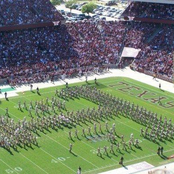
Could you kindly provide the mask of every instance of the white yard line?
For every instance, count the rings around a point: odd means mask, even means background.
[[[58,144],[63,147],[69,151],[69,149],[65,146],[60,143],[52,138],[46,135],[43,135],[47,137]],[[97,168],[99,168],[99,167],[89,161],[78,154],[77,154],[79,157],[93,166]]]
[[[119,123],[124,125],[130,128],[136,130],[134,131],[140,132],[140,131],[130,126],[129,126],[126,124],[120,121],[118,121]],[[83,106],[85,106],[85,105],[77,101],[76,102]],[[137,158],[137,156],[133,154],[130,154],[133,156]],[[171,147],[173,147],[169,145],[169,144],[166,146]],[[24,97],[22,98],[25,98],[26,100],[30,100]],[[15,104],[17,103],[13,102],[11,102]],[[114,161],[117,161],[113,159],[111,159]],[[14,115],[14,114],[13,113],[13,115]],[[17,118],[17,117],[16,116],[16,118]],[[86,144],[86,143],[85,142],[85,144]],[[90,145],[89,144],[89,146],[90,146]]]
[[[97,168],[99,167],[97,166],[86,159],[79,155],[77,155],[85,161]],[[67,147],[61,144],[57,141],[46,135],[43,136],[45,136],[52,140],[53,141],[54,141],[60,145],[68,150],[69,150]],[[9,114],[15,116],[15,115],[9,112]],[[15,104],[17,103],[13,102],[11,102]],[[28,100],[28,99],[27,98],[27,100]],[[17,118],[17,117],[16,116],[16,118]]]
[[[1,159],[0,160],[0,161],[10,168],[13,172],[18,173],[17,171],[16,171],[9,165]]]
[[[135,157],[135,158],[131,160],[125,161],[125,163],[131,162],[142,159],[147,158],[153,156],[157,155],[156,154],[155,152],[154,154],[148,155],[142,157],[138,157],[132,154],[131,155]],[[108,168],[108,166],[103,166],[105,167],[100,168],[84,158],[79,155],[78,156],[95,167],[97,168],[91,171],[83,172],[86,173],[94,171],[99,170],[106,168]],[[54,141],[60,145],[68,150],[69,150],[67,147],[61,144],[57,141],[50,137],[46,135],[44,136],[46,136],[53,141]],[[126,125],[123,123],[119,121],[118,121],[119,123],[124,124],[124,125],[129,127],[137,131],[138,133],[139,131],[137,129],[133,128],[130,126]],[[169,152],[174,150],[174,149],[171,149],[164,152]],[[38,166],[37,165],[30,160],[30,163],[31,161],[34,165]],[[115,166],[113,165],[109,165],[109,167]],[[21,154],[23,156],[29,160],[28,158]],[[117,162],[117,161],[113,159],[113,161]],[[17,103],[13,102],[11,102],[15,104]],[[16,115],[12,114],[10,114],[14,116]],[[171,146],[167,145],[170,147],[173,147]],[[28,100],[27,97],[26,99]],[[39,166],[38,167],[41,169]]]
[[[81,141],[82,143],[92,148],[92,149],[96,149],[90,145],[86,143],[82,140]],[[83,106],[85,106],[85,105],[77,101],[76,100],[77,103]],[[131,155],[132,155],[132,156],[137,158],[137,156],[133,154],[129,154]],[[116,162],[118,161],[116,160],[115,160],[112,158],[110,159]],[[67,135],[69,133],[65,131],[64,131]],[[118,123],[122,124],[124,123],[120,122]],[[133,128],[129,126],[127,127],[129,127],[133,129],[135,128]],[[135,129],[137,132],[138,130]],[[127,125],[126,124],[126,126],[127,126]]]
[[[124,125],[129,127],[129,128],[133,129],[138,132],[141,132],[136,129],[130,126],[129,126],[126,124],[120,121],[117,121],[120,123]],[[77,101],[77,103],[78,103],[83,106],[85,105]],[[130,154],[133,156],[137,158],[137,156],[133,154]],[[22,98],[24,98],[29,101],[29,99],[25,97]],[[16,105],[17,103],[10,101]],[[13,113],[12,115],[17,118]],[[169,145],[168,145],[166,146],[173,147]],[[117,161],[113,159],[111,159],[114,161]],[[5,111],[4,108],[3,110]],[[47,91],[46,93],[48,93]],[[85,144],[86,144],[86,143],[85,142]],[[89,146],[90,146],[90,145],[89,144]],[[82,156],[82,158],[83,158],[83,157]],[[92,164],[92,163],[91,162],[91,164]]]
[[[153,154],[147,155],[140,157],[139,157],[135,159],[125,161],[127,160],[125,160],[124,163],[124,164],[138,160],[140,160],[154,156],[158,155],[155,153]],[[87,173],[100,170],[105,169],[110,167],[119,166],[119,164],[112,164],[114,165],[110,165],[102,167],[98,169],[88,170],[83,172],[83,173]],[[171,149],[164,152],[169,152],[174,150],[174,149]]]
[[[106,78],[111,77],[127,77],[150,85],[158,88],[158,84],[161,83],[162,85],[162,89],[174,93],[174,88],[173,84],[162,80],[155,81],[152,77],[141,73],[135,72],[129,69],[130,68],[126,68],[122,70],[110,70],[110,72],[103,75],[95,75],[97,74],[88,77],[88,80],[92,80],[96,77],[98,79]],[[84,82],[85,81],[85,77],[80,78],[70,79],[65,79],[62,83],[62,81],[55,82],[55,84],[47,83],[41,83],[33,84],[35,88],[37,86],[40,88],[54,87],[62,85],[64,85],[66,80],[69,84],[80,82]],[[84,172],[82,173],[87,173],[103,169],[110,167],[117,166],[118,164],[111,165],[105,166],[100,168],[95,165],[89,161],[78,155],[81,158],[95,167],[96,167],[96,169]],[[130,160],[124,162],[126,163],[131,162],[154,156],[157,154],[155,153],[153,154],[152,154],[144,156]],[[21,92],[29,90],[29,86],[23,86],[19,88],[17,88],[17,92]],[[37,165],[32,161],[22,154],[21,155],[29,161],[36,166],[45,173],[49,174],[47,172]],[[68,148],[61,144],[57,141],[46,135],[44,136],[46,136],[53,141],[54,141],[60,145],[68,150],[70,150]],[[171,149],[164,152],[169,152],[174,150],[174,149]],[[55,90],[43,93],[44,94],[52,92],[55,92],[53,91]],[[1,93],[0,98],[4,98],[4,97]],[[19,119],[15,115],[10,113],[12,115],[16,118]],[[23,97],[24,96],[18,96],[22,98],[23,98],[27,97],[27,96]],[[7,163],[6,165],[12,169]],[[9,102],[15,103],[16,106],[16,103],[11,101]],[[34,96],[32,95],[28,95],[29,98],[29,96]],[[135,129],[133,128],[129,126],[130,128]],[[2,161],[3,160],[0,160],[4,163],[6,163]],[[1,109],[5,111],[5,110],[1,108]],[[45,153],[49,153],[47,152],[45,151]],[[124,123],[120,122],[121,123],[123,124]]]
[[[42,148],[39,149],[41,150],[45,153],[50,156],[56,160],[58,159],[46,151]],[[75,173],[77,172],[65,164],[63,162],[59,161],[60,163],[69,169],[73,172]]]
[[[31,163],[44,172],[44,173],[49,174],[48,172],[47,172],[42,168],[35,163],[31,160],[21,153],[18,153]]]
[[[19,120],[20,119],[13,114],[9,112],[10,115],[12,115]],[[4,111],[4,115],[5,113],[5,109],[1,108],[0,109]]]

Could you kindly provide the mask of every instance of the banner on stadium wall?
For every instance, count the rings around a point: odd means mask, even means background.
[[[125,57],[136,58],[138,54],[141,50],[142,49],[137,49],[129,47],[124,47],[121,57]]]

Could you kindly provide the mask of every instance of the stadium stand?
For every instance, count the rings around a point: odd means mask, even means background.
[[[45,81],[57,77],[63,74],[69,75],[82,73],[97,67],[105,65],[116,65],[122,64],[119,58],[124,47],[128,47],[141,49],[139,54],[132,64],[131,67],[135,70],[149,74],[153,74],[155,73],[169,81],[172,79],[173,54],[174,46],[174,30],[172,25],[159,24],[155,23],[149,23],[130,21],[102,21],[84,20],[82,21],[74,22],[63,24],[59,26],[40,27],[16,30],[12,31],[1,31],[0,36],[1,40],[0,45],[1,52],[0,53],[0,79],[6,79],[12,85]],[[55,20],[62,20],[61,16],[51,4],[48,0],[43,0],[41,4],[41,0],[20,1],[18,0],[14,1],[8,0],[5,5],[5,1],[1,1],[1,24],[6,25],[47,22],[51,22]],[[21,13],[17,14],[13,10],[17,5]],[[166,8],[162,8],[160,12],[161,15]],[[22,5],[26,5],[26,9],[23,11]],[[4,14],[6,14],[6,21],[3,21]],[[128,7],[131,11],[135,11]],[[34,11],[30,9],[34,7]]]
[[[137,17],[144,18],[164,19],[168,19],[173,20],[174,18],[174,4],[164,4],[160,3],[142,2],[131,2],[131,4],[129,6],[122,15],[123,16]]]
[[[14,0],[16,1],[10,0],[1,0],[0,5],[0,26],[18,25],[27,24],[40,23],[54,21],[58,21],[63,20],[63,17],[58,12],[54,6],[52,6],[51,2],[48,0]]]
[[[34,81],[42,81],[44,77],[39,78],[38,73],[42,74],[42,76],[49,75],[56,75],[55,70],[67,70],[67,74],[70,69],[77,68],[75,72],[80,71],[80,68],[84,69],[84,67],[97,66],[105,64],[115,64],[119,62],[119,54],[124,46],[136,48],[140,48],[141,51],[134,63],[135,70],[144,70],[161,74],[171,78],[172,76],[172,72],[173,60],[172,62],[173,39],[171,36],[173,33],[173,27],[164,25],[158,30],[161,25],[136,22],[116,22],[104,21],[97,23],[87,20],[89,21],[85,21],[74,23],[67,23],[67,26],[63,25],[56,27],[48,27],[24,30],[20,30],[8,32],[0,32],[2,42],[0,43],[2,61],[0,73],[0,78],[6,78],[11,76],[11,80],[18,76],[20,80],[22,75],[26,79],[22,82],[16,81],[16,83],[24,83],[27,78],[29,82],[31,79],[29,78],[32,74]],[[147,40],[153,32],[155,32],[158,31],[148,44]],[[33,77],[35,73],[37,78]]]
[[[173,41],[173,35],[174,33],[173,26],[165,26],[167,25],[163,26],[161,31],[157,34],[153,40],[143,48],[142,47],[141,56],[135,61],[137,68],[139,68],[148,71],[158,74],[164,75],[164,76],[170,78],[168,79],[172,79],[173,70],[173,52],[174,48]]]

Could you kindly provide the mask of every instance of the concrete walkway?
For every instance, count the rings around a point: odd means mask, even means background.
[[[160,79],[156,79],[154,80],[152,76],[146,75],[142,73],[135,71],[132,70],[128,67],[124,69],[112,69],[105,73],[106,74],[99,75],[95,74],[95,75],[88,76],[88,80],[94,80],[95,78],[99,79],[111,77],[127,77],[141,82],[158,88],[159,87],[159,83],[161,83],[161,88],[166,91],[173,93],[174,93],[174,84],[168,82]],[[85,76],[84,76],[80,78],[78,78],[66,79],[57,81],[53,83],[49,81],[48,83],[37,83],[33,84],[33,89],[36,89],[38,86],[40,89],[44,88],[56,86],[65,85],[65,82],[67,82],[70,84],[74,83],[81,82],[85,81]],[[23,86],[19,87],[14,91],[12,91],[8,92],[8,97],[18,96],[17,92],[22,92],[31,90],[29,85],[21,85]],[[8,88],[11,86],[7,85],[5,86],[0,86],[1,89]],[[4,98],[4,93],[2,93],[1,95],[0,93],[0,98]]]

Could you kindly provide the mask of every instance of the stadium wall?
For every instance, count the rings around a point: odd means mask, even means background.
[[[138,18],[136,17],[132,20],[137,21],[145,22],[152,23],[159,23],[168,24],[172,24],[170,25],[174,24],[174,20],[171,20],[159,19],[145,18]]]
[[[162,80],[167,81],[171,83],[173,83],[173,79],[171,79],[166,76],[158,74],[156,74],[156,77]],[[136,70],[141,73],[143,73],[147,75],[154,76],[154,72],[151,72],[141,69]],[[132,67],[129,68],[134,69]]]
[[[170,4],[174,4],[174,0],[129,0],[129,2],[133,2],[131,1],[136,2],[134,1],[139,2],[144,2],[157,3]]]
[[[47,22],[43,23],[31,24],[18,25],[8,26],[4,26],[0,27],[0,31],[8,31],[19,30],[32,28],[47,27],[53,26],[57,26],[61,24],[61,21],[56,21],[54,22]]]

